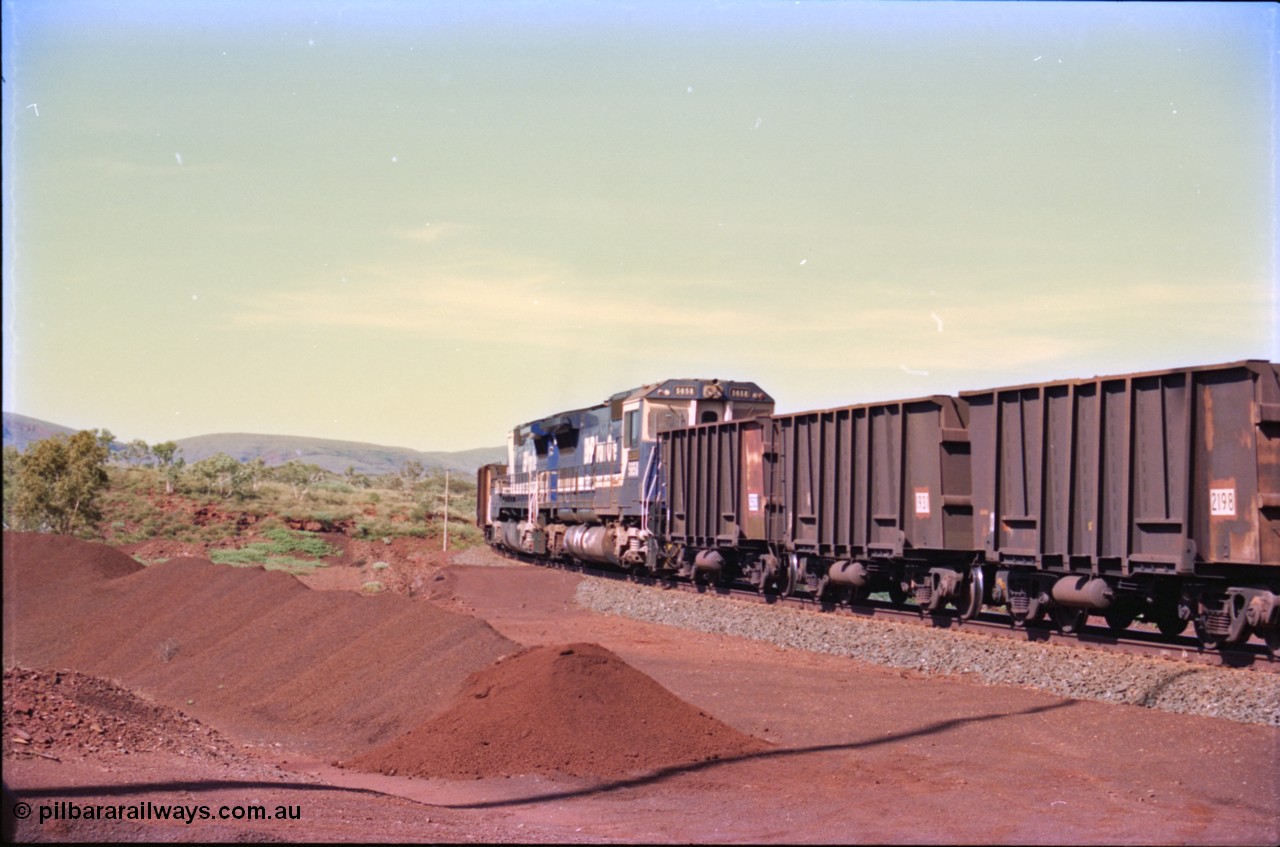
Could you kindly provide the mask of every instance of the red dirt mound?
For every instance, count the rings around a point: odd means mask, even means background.
[[[268,741],[282,741],[346,755],[400,735],[449,703],[470,674],[518,648],[482,621],[403,596],[311,591],[292,575],[218,565],[203,559],[175,559],[143,570],[111,548],[44,536],[4,535],[4,657],[6,666],[65,667],[112,679],[224,729]]]
[[[234,746],[211,728],[173,708],[146,701],[110,681],[72,671],[9,668],[4,670],[3,747],[4,757],[38,756],[55,759],[68,756],[115,756],[162,750],[190,758],[222,761],[238,758]]]
[[[462,694],[449,708],[397,739],[347,762],[349,767],[391,774],[452,778],[478,778],[536,773],[612,777],[768,750],[771,745],[733,729],[682,700],[598,644],[533,647],[473,675]]]
[[[36,533],[5,532],[3,538],[3,558],[9,561],[13,555],[45,563],[48,567],[30,568],[5,572],[5,588],[10,588],[10,577],[20,577],[22,581],[11,586],[22,590],[30,586],[69,582],[92,583],[123,576],[142,570],[144,566],[126,554],[100,543],[83,541],[69,537]]]
[[[60,636],[70,621],[72,626],[92,603],[91,595],[109,580],[125,577],[142,570],[143,566],[129,556],[103,544],[48,534],[4,532],[3,537],[3,639],[6,664],[12,664],[10,646],[21,640],[42,641]],[[51,618],[40,615],[50,605],[56,606],[59,612]],[[32,667],[46,663],[33,662]]]

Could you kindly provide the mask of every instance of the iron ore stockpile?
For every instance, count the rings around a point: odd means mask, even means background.
[[[111,681],[72,671],[33,670],[6,668],[3,675],[5,696],[3,707],[3,752],[6,757],[22,752],[55,759],[67,755],[120,754],[162,751],[193,759],[209,759],[224,762],[240,758],[235,746],[215,730],[171,707],[149,702]]]
[[[6,756],[58,751],[94,755],[126,748],[206,755],[227,751],[221,733],[344,759],[348,767],[373,771],[469,778],[537,773],[613,777],[700,760],[725,759],[770,746],[712,719],[596,644],[575,644],[522,650],[483,621],[400,595],[313,591],[291,576],[184,557],[148,567],[105,545],[45,535],[5,533],[3,546],[5,707]],[[605,731],[619,713],[640,713],[643,718],[626,739]],[[65,744],[68,728],[83,735],[83,743]]]
[[[517,648],[482,621],[390,594],[368,597],[340,592],[312,591],[289,574],[217,565],[204,559],[180,558],[146,568],[110,546],[51,536],[8,533],[4,536],[4,658],[6,667],[69,669],[111,679],[163,702],[179,704],[193,717],[252,739],[286,740],[303,748],[346,755],[389,739],[419,724],[426,714],[444,705],[469,674]]]
[[[1180,662],[1020,640],[892,622],[862,620],[848,616],[780,608],[605,579],[584,579],[577,590],[578,603],[594,611],[657,623],[769,642],[783,647],[851,657],[855,660],[933,675],[963,675],[967,680],[1032,687],[1067,697],[1143,706],[1173,712],[1223,718],[1242,722],[1280,726],[1280,674],[1195,666]]]
[[[454,704],[401,738],[350,761],[351,767],[393,774],[460,779],[531,773],[615,777],[759,752],[772,746],[735,730],[680,699],[600,645],[580,644],[533,647],[476,674]],[[624,734],[616,731],[617,715],[633,715]],[[528,718],[537,714],[536,727]]]

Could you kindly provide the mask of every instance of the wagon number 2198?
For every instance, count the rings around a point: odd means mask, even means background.
[[[1210,488],[1210,513],[1214,516],[1236,516],[1236,492],[1234,488]]]

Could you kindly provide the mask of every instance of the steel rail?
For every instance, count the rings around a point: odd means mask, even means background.
[[[636,577],[630,573],[561,561],[547,561],[491,548],[503,556],[532,564],[581,573],[590,577],[672,588],[684,591],[770,605],[780,605],[809,613],[845,615],[862,620],[892,621],[936,629],[978,633],[1027,641],[1146,656],[1195,664],[1265,672],[1280,672],[1280,661],[1269,654],[1264,644],[1256,639],[1244,644],[1216,650],[1205,650],[1194,637],[1183,635],[1171,637],[1134,628],[1117,633],[1104,626],[1086,625],[1079,633],[1063,633],[1045,621],[1030,621],[1019,627],[1012,626],[1007,615],[999,612],[984,612],[974,619],[964,620],[952,610],[932,614],[916,606],[895,606],[889,602],[869,600],[857,604],[822,602],[810,595],[783,596],[759,591],[739,585],[700,585],[688,580],[659,576]]]

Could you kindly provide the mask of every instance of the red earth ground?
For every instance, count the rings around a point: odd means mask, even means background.
[[[120,551],[63,538],[4,535],[4,659],[4,704],[4,769],[6,818],[16,803],[28,803],[34,816],[15,822],[19,840],[433,841],[1275,844],[1280,841],[1280,732],[1273,728],[1066,699],[1031,690],[924,676],[748,641],[590,613],[573,603],[577,575],[508,562],[482,550],[443,555],[427,541],[359,542],[337,536],[343,554],[303,582],[281,574],[211,565],[194,548],[170,551],[186,557],[144,569]],[[41,811],[144,803],[296,809],[298,820],[37,820]],[[375,578],[391,589],[375,597],[360,589]],[[156,541],[139,558],[164,559]]]

